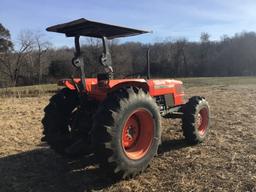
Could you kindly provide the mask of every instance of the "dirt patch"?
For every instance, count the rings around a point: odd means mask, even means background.
[[[115,181],[105,176],[95,163],[93,155],[80,160],[67,160],[57,155],[40,142],[41,134],[41,120],[43,113],[43,108],[48,102],[49,97],[19,98],[0,98],[0,192],[17,191],[42,191],[55,192],[76,191],[80,192],[85,191],[256,191],[256,104],[256,85],[240,85],[240,87],[235,86],[193,87],[187,89],[188,96],[201,95],[206,97],[211,107],[211,130],[208,139],[202,144],[194,146],[188,146],[183,139],[179,120],[164,120],[162,126],[166,128],[163,135],[163,143],[159,149],[159,154],[152,161],[149,168],[141,175],[131,180]]]

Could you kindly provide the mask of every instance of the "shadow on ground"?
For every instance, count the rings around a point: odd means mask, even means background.
[[[43,192],[43,191],[52,192],[60,191],[63,192],[69,191],[80,192],[96,190],[100,190],[112,185],[118,181],[104,175],[104,171],[99,169],[95,163],[95,159],[93,155],[85,157],[79,160],[71,160],[65,159],[57,155],[51,150],[46,147],[42,147],[35,150],[30,151],[4,157],[0,159],[0,192],[32,191]],[[170,141],[164,141],[159,148],[159,153],[162,154],[167,151],[180,149],[187,146],[184,140],[172,140]]]
[[[114,180],[110,179],[100,172],[99,168],[94,165],[95,161],[93,156],[84,157],[82,160],[68,160],[58,156],[48,148],[42,148],[35,150],[8,156],[0,159],[0,192],[7,192],[23,191],[54,192],[59,191],[63,192],[70,191],[78,192],[91,191],[91,189],[102,189],[114,183]]]
[[[173,140],[165,140],[161,142],[163,143],[159,146],[158,153],[159,154],[165,154],[163,153],[168,152],[174,150],[179,150],[179,149],[191,146],[191,145],[188,144],[185,139],[175,139]]]

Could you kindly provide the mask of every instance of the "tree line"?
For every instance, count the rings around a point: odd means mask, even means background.
[[[112,57],[115,78],[144,77],[147,73],[147,51],[150,50],[150,60],[151,76],[159,78],[215,76],[251,76],[256,75],[256,32],[243,32],[230,37],[224,34],[219,41],[211,41],[209,33],[202,33],[199,41],[193,42],[189,41],[184,38],[173,40],[169,40],[148,44],[136,42],[131,42],[121,43],[116,40],[111,41],[110,45]],[[10,33],[0,22],[0,87],[38,84],[47,83],[54,83],[57,79],[64,78],[69,78],[72,73],[75,77],[79,75],[71,64],[71,60],[74,54],[74,49],[68,47],[54,48],[52,44],[48,41],[42,33],[30,31],[22,31],[16,41],[12,41]],[[95,77],[98,73],[103,72],[103,68],[99,63],[99,59],[102,52],[101,40],[90,38],[86,38],[81,49],[84,54],[86,77]]]

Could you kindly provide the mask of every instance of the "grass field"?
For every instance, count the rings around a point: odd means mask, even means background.
[[[179,120],[163,120],[162,125],[165,129],[163,136],[163,142],[159,149],[158,155],[153,159],[149,167],[144,173],[133,179],[116,181],[106,176],[95,163],[93,154],[78,160],[71,160],[63,158],[56,154],[40,141],[42,131],[40,122],[43,115],[43,109],[51,95],[57,89],[56,85],[51,85],[11,88],[12,94],[8,95],[4,90],[0,90],[0,114],[0,192],[32,191],[41,192],[65,192],[72,191],[76,192],[95,191],[176,191],[256,191],[256,104],[256,77],[236,77],[232,78],[194,78],[182,79],[186,87],[187,98],[194,95],[202,95],[207,99],[211,107],[211,128],[208,139],[200,145],[192,146],[187,145],[182,135]],[[26,94],[38,89],[37,94]]]
[[[1,88],[0,91],[0,97],[34,97],[46,95],[50,95],[57,91],[60,88],[56,85],[58,84],[47,84],[43,85],[39,85],[29,86],[17,87]]]
[[[202,77],[198,78],[179,78],[177,79],[183,81],[186,88],[193,87],[215,86],[239,85],[256,84],[256,77]],[[47,95],[52,95],[57,90],[61,88],[61,87],[56,84],[45,84],[43,85],[26,86],[20,87],[0,88],[0,97],[7,97],[11,96],[18,97],[33,97]]]

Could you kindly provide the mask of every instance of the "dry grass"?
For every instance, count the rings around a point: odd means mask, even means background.
[[[0,88],[0,97],[19,97],[17,98],[24,97],[36,97],[44,95],[47,95],[55,93],[58,88],[59,90],[59,87],[55,84],[46,84],[44,85],[40,85],[28,86],[18,87]]]
[[[178,79],[183,81],[186,88],[192,87],[196,87],[215,86],[220,86],[239,85],[256,84],[256,78],[254,77],[212,77],[210,78],[206,77],[203,77],[199,78],[180,78]],[[44,85],[40,85],[28,86],[18,87],[0,88],[0,97],[19,97],[17,98],[24,97],[36,97],[44,95],[50,95],[54,94],[57,90],[63,88],[54,84],[42,84]]]
[[[215,191],[256,191],[256,114],[256,85],[252,79],[243,82],[238,85],[236,79],[233,84],[229,78],[228,83],[215,83],[210,79],[213,85],[201,86],[190,85],[187,91],[188,96],[199,95],[205,96],[211,105],[212,117],[211,130],[208,139],[202,144],[194,146],[187,146],[183,139],[179,120],[164,120],[162,125],[166,128],[163,135],[163,143],[160,147],[158,155],[153,159],[149,168],[141,175],[131,180],[115,181],[105,176],[94,163],[93,155],[80,160],[72,160],[64,159],[54,153],[40,142],[41,132],[41,125],[40,120],[43,114],[43,108],[48,102],[49,96],[27,98],[0,98],[0,192],[31,191],[65,192],[70,191],[80,192],[87,191]]]

